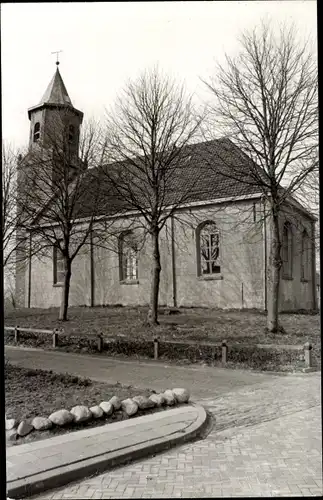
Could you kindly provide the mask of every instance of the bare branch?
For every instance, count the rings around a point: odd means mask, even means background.
[[[269,328],[273,331],[278,330],[278,297],[280,269],[282,264],[281,256],[280,216],[291,196],[303,186],[307,179],[318,167],[318,128],[317,71],[316,62],[306,46],[297,42],[294,28],[282,27],[277,36],[269,24],[263,23],[258,29],[243,33],[240,40],[241,50],[235,58],[226,55],[226,66],[217,65],[215,76],[204,82],[212,95],[213,99],[209,106],[209,111],[212,121],[209,126],[211,133],[215,129],[227,138],[244,153],[249,160],[242,163],[234,156],[228,155],[222,158],[224,167],[220,175],[246,185],[258,187],[269,204],[272,232],[271,264],[273,293],[272,298],[273,308],[268,315]]]
[[[106,131],[102,145],[105,150],[106,165],[102,170],[102,176],[106,178],[110,191],[107,200],[112,192],[115,200],[126,209],[138,211],[144,222],[146,231],[152,239],[154,266],[152,276],[151,308],[149,320],[156,324],[160,269],[159,242],[160,231],[179,206],[189,200],[199,175],[186,179],[186,186],[178,188],[178,180],[184,174],[186,165],[191,153],[188,146],[197,136],[204,118],[203,112],[199,117],[194,108],[191,97],[186,95],[184,87],[176,84],[156,67],[143,73],[137,80],[129,82],[117,99],[114,107],[108,115]],[[164,210],[171,205],[171,210]]]
[[[71,138],[68,125],[70,113],[69,109],[51,113],[51,122],[46,124],[46,134],[41,144],[33,144],[28,153],[20,163],[19,167],[18,180],[20,197],[19,204],[19,212],[27,215],[20,229],[31,233],[33,245],[32,253],[39,255],[46,254],[49,248],[56,248],[63,258],[65,268],[64,273],[65,277],[62,289],[62,305],[60,315],[60,319],[66,319],[72,263],[81,250],[92,243],[90,237],[96,215],[100,214],[103,202],[100,187],[100,178],[95,167],[99,167],[101,160],[101,152],[99,142],[101,135],[100,126],[92,120],[85,124],[79,139],[77,133]]]

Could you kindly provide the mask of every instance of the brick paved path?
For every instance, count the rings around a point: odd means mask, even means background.
[[[260,383],[242,387],[216,397],[209,396],[199,401],[210,409],[216,418],[216,424],[206,439],[170,450],[164,453],[68,486],[37,497],[45,500],[89,498],[137,498],[206,497],[295,496],[322,496],[322,451],[320,389],[320,374],[314,373],[301,376],[274,377],[269,380],[260,378]]]

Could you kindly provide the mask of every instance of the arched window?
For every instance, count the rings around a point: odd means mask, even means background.
[[[33,142],[37,142],[40,138],[40,123],[38,122],[36,122],[34,126],[33,138]]]
[[[72,125],[69,125],[68,132],[68,139],[69,143],[72,143],[74,141],[75,133],[75,129],[74,125],[70,124]]]
[[[206,221],[198,226],[196,233],[197,247],[198,276],[218,274],[221,270],[219,261],[220,245],[220,240],[219,231],[215,223],[211,221]]]
[[[55,245],[54,244],[53,253],[53,284],[58,286],[63,284],[64,282],[65,271],[64,264],[64,258],[62,253],[59,247],[59,244]]]
[[[282,264],[283,278],[288,279],[292,279],[293,265],[292,267],[293,261],[292,263],[293,255],[293,237],[291,224],[289,222],[285,222],[283,229],[282,248],[282,259],[283,263]]]
[[[138,244],[136,240],[132,231],[126,231],[120,235],[119,240],[119,258],[120,280],[125,282],[138,281]]]
[[[305,228],[302,233],[301,246],[301,279],[305,281],[309,280],[310,271],[309,273],[310,255],[310,240],[307,232]]]

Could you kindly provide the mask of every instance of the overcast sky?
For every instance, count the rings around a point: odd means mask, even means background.
[[[215,61],[221,60],[226,52],[233,54],[237,49],[237,37],[242,30],[256,26],[262,18],[266,17],[276,22],[295,23],[298,35],[303,38],[309,36],[316,42],[317,25],[315,1],[286,1],[277,1],[150,2],[88,3],[48,3],[2,4],[1,28],[2,32],[2,108],[3,138],[19,147],[27,144],[29,129],[27,110],[39,102],[55,70],[55,56],[50,53],[60,49],[60,70],[73,105],[84,112],[85,118],[91,116],[102,118],[105,108],[111,105],[119,88],[123,86],[128,77],[134,77],[140,71],[157,62],[166,72],[184,82],[189,90],[204,99],[206,95],[198,77],[206,78],[212,73]]]

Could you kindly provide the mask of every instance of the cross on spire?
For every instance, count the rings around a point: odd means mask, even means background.
[[[56,54],[57,59],[55,64],[58,66],[60,63],[58,59],[59,58],[58,54],[62,52],[62,50],[57,51],[51,52],[51,54]]]

